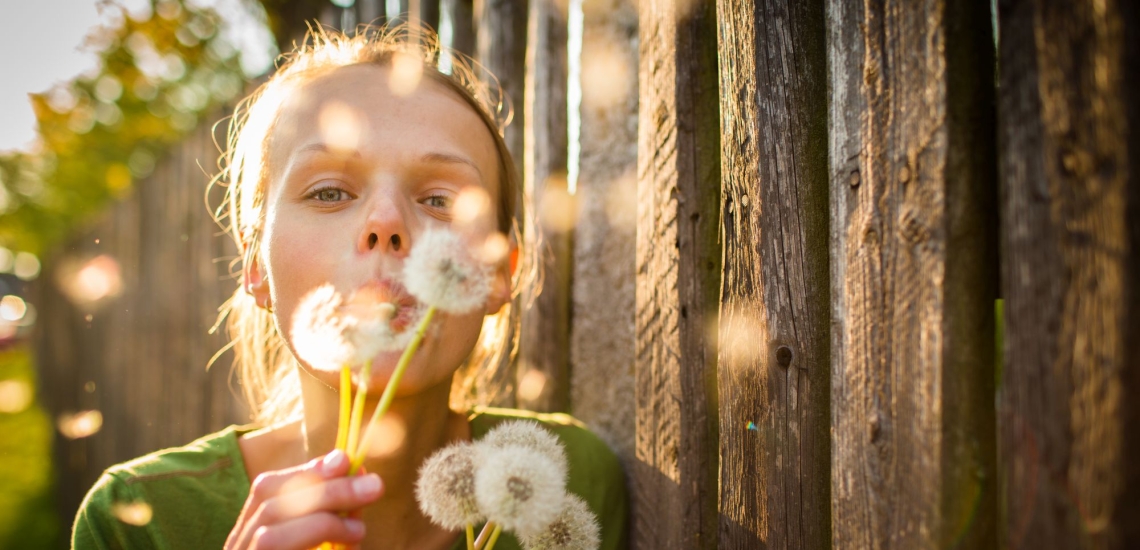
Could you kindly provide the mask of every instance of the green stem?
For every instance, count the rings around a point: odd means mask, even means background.
[[[494,529],[486,546],[483,550],[493,550],[494,547],[501,532],[501,525],[496,524]]]
[[[473,524],[467,522],[466,527],[466,534],[467,550],[475,550],[474,541],[474,537]]]
[[[492,521],[488,521],[481,530],[474,544],[476,550],[480,550],[485,546],[490,535],[497,527],[496,523]]]
[[[350,425],[350,419],[352,400],[351,370],[348,364],[342,366],[340,384],[340,403],[336,444],[336,449],[347,451],[348,434]]]
[[[437,309],[433,306],[428,309],[416,330],[412,340],[401,356],[397,365],[386,385],[384,392],[366,427],[363,437],[357,446],[353,447],[350,442],[350,448],[354,448],[355,452],[351,455],[351,464],[349,475],[354,475],[362,464],[371,439],[374,435],[379,421],[386,412],[394,398],[397,387],[412,358],[417,350]]]
[[[361,382],[357,390],[351,414],[351,421],[348,434],[347,443],[347,449],[350,460],[355,460],[354,453],[358,452],[357,443],[360,437],[360,429],[363,417],[368,385],[371,375],[371,359],[365,362],[361,371]],[[356,473],[354,468],[349,475]]]

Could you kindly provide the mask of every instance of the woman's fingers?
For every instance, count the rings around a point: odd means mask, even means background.
[[[333,542],[353,544],[363,540],[365,528],[361,520],[350,518],[342,518],[333,513],[323,512],[307,515],[276,524],[259,526],[254,533],[249,547],[261,550],[302,550],[315,547],[324,542]]]
[[[378,476],[345,477],[349,468],[349,462],[344,452],[336,450],[323,457],[296,467],[262,474],[255,480],[235,526],[226,543],[226,549],[256,547],[258,533],[269,532],[277,525],[299,519],[307,515],[320,516],[322,512],[346,511],[363,506],[378,498],[383,489]]]
[[[318,484],[304,487],[294,491],[283,492],[263,502],[254,517],[253,523],[264,525],[275,524],[304,515],[324,511],[348,511],[360,508],[375,501],[381,494],[382,484],[378,475],[370,475],[339,478]]]

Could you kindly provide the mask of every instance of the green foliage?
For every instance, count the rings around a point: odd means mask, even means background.
[[[52,475],[51,448],[53,433],[52,423],[44,410],[34,402],[19,412],[0,412],[0,461],[0,479],[3,483],[0,493],[0,548],[50,548],[58,545],[60,534],[67,532],[58,517],[51,498]],[[21,346],[0,351],[0,381],[25,384],[30,389],[35,389],[35,375],[29,351]]]
[[[182,0],[161,0],[155,3],[154,15],[144,21],[133,20],[122,10],[122,24],[114,28],[100,28],[87,38],[88,47],[99,54],[99,70],[31,98],[39,126],[40,146],[36,152],[0,154],[0,245],[39,254],[63,237],[69,229],[100,211],[110,200],[128,195],[135,180],[148,176],[165,150],[198,125],[200,115],[233,98],[243,90],[243,77],[235,50],[218,35],[219,18],[213,11],[186,6]]]

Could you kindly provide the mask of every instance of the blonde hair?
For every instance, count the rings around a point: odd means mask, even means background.
[[[284,55],[275,74],[237,105],[230,121],[226,147],[219,162],[220,171],[210,184],[225,188],[224,201],[214,209],[214,218],[236,242],[244,265],[259,259],[268,171],[266,166],[268,144],[284,99],[304,84],[341,67],[362,64],[389,66],[396,55],[411,55],[423,61],[423,76],[442,84],[462,97],[484,121],[493,136],[500,161],[500,177],[497,201],[498,229],[509,236],[519,249],[512,279],[512,301],[497,314],[485,318],[480,339],[470,357],[457,373],[451,394],[451,406],[458,409],[495,401],[515,383],[509,367],[516,351],[520,292],[537,278],[532,242],[521,230],[528,211],[517,171],[502,134],[511,117],[509,105],[495,77],[465,55],[441,46],[433,32],[404,24],[380,27],[362,26],[354,36],[318,27],[312,28],[292,54]],[[234,372],[256,422],[271,423],[300,417],[301,407],[297,364],[278,331],[271,313],[258,306],[240,281],[232,296],[221,306],[216,328],[225,322],[234,356]],[[450,70],[445,73],[440,64],[443,59],[450,60]]]

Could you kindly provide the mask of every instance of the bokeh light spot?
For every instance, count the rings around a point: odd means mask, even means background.
[[[26,281],[34,279],[39,275],[41,267],[40,261],[34,254],[27,252],[21,252],[16,254],[14,261],[14,274],[19,278]]]
[[[61,268],[61,286],[67,296],[75,303],[79,305],[88,305],[110,297],[118,295],[122,288],[122,284],[119,263],[109,255],[99,255],[82,264],[78,268],[68,267]]]
[[[17,322],[23,319],[27,311],[27,304],[21,297],[14,295],[5,295],[0,300],[0,319],[11,322]]]
[[[334,101],[328,103],[323,106],[318,116],[318,124],[322,139],[327,146],[335,150],[347,151],[354,150],[358,147],[361,136],[363,132],[362,123],[363,119],[356,110],[343,103]]]
[[[519,398],[525,401],[533,401],[539,398],[542,394],[546,386],[547,381],[547,377],[542,371],[531,369],[526,371],[519,383],[518,392]]]
[[[134,502],[130,503],[118,503],[112,506],[112,514],[120,521],[127,524],[137,526],[145,526],[151,521],[153,514],[152,508],[144,502]]]
[[[24,411],[31,405],[33,398],[33,391],[31,385],[27,382],[20,380],[4,380],[0,382],[0,413],[14,414]]]
[[[625,47],[610,43],[601,42],[593,44],[584,44],[581,60],[582,68],[581,78],[583,102],[594,108],[605,108],[612,107],[628,96],[636,95],[636,82]]]
[[[368,455],[380,457],[389,456],[401,449],[405,445],[407,432],[406,423],[402,417],[394,413],[390,413],[383,416],[375,427],[375,433],[369,441],[369,447],[366,451]]]
[[[103,417],[100,411],[96,410],[79,411],[73,414],[64,414],[59,417],[57,425],[59,430],[63,436],[69,439],[76,439],[88,437],[95,434],[101,429],[103,421]]]
[[[397,96],[407,96],[415,91],[422,78],[423,68],[423,61],[418,57],[410,53],[399,52],[393,55],[388,83],[390,91]]]
[[[577,197],[568,192],[565,185],[548,184],[543,191],[538,208],[539,221],[546,230],[556,233],[571,231],[578,222],[579,212]]]

